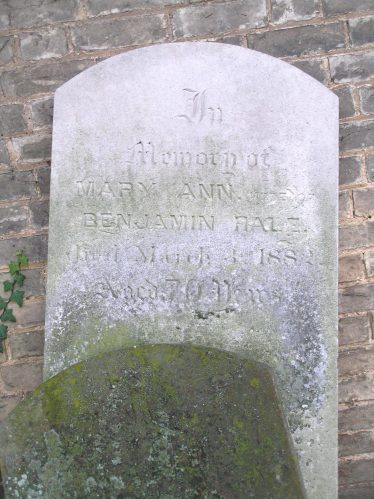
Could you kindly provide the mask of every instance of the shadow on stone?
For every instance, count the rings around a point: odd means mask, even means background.
[[[6,498],[45,497],[49,499],[72,498],[213,498],[304,498],[304,494],[295,457],[292,451],[270,371],[266,366],[226,352],[192,346],[148,345],[105,354],[73,366],[46,382],[14,410],[0,431],[0,449]]]

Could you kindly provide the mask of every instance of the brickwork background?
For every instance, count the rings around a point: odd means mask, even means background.
[[[30,258],[25,286],[27,297],[24,307],[16,312],[17,323],[10,328],[4,354],[0,354],[0,420],[4,418],[26,394],[41,382],[48,226],[48,205],[53,94],[56,88],[81,71],[112,55],[146,45],[163,42],[193,40],[218,41],[255,49],[286,60],[314,77],[335,92],[340,98],[341,135],[340,192],[340,413],[340,498],[374,499],[374,345],[372,312],[374,308],[374,167],[374,0],[41,0],[35,3],[24,0],[0,0],[0,273],[0,280],[6,279],[6,265],[22,247]]]

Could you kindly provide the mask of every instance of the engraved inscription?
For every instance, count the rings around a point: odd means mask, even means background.
[[[185,119],[187,122],[195,124],[202,122],[204,120],[210,122],[211,124],[222,123],[223,119],[223,115],[222,110],[219,106],[215,107],[210,105],[207,98],[207,90],[199,91],[188,88],[184,88],[186,100],[185,105],[185,113],[176,116]]]
[[[303,264],[312,265],[316,264],[314,253],[307,247],[298,250],[285,240],[280,240],[277,246],[266,248],[259,245],[241,249],[229,247],[224,249],[221,245],[218,249],[203,246],[193,247],[180,246],[175,249],[170,249],[153,244],[139,244],[119,247],[115,245],[103,248],[82,243],[74,245],[71,251],[71,256],[74,261],[82,261],[88,264],[93,263],[100,259],[121,264],[125,263],[147,265],[151,268],[161,264],[165,264],[174,269],[195,269],[203,267],[207,268],[219,265],[223,268],[237,268],[245,266],[247,268],[263,268],[269,266],[288,267]]]
[[[113,233],[113,231],[117,231],[123,228],[130,229],[161,229],[177,231],[184,230],[200,231],[207,230],[213,231],[215,227],[215,215],[197,215],[175,214],[164,215],[158,214],[146,214],[136,217],[129,213],[114,213],[110,212],[102,213],[85,212],[83,216],[83,223],[85,228],[95,228],[105,232]]]
[[[213,182],[199,182],[192,180],[178,182],[171,185],[149,180],[129,181],[126,177],[122,179],[86,179],[76,181],[77,193],[80,198],[110,200],[133,200],[154,199],[162,193],[167,193],[168,197],[188,201],[220,202],[225,203],[231,201],[244,201],[267,205],[281,204],[294,208],[303,206],[315,198],[315,193],[301,190],[295,186],[284,188],[275,186],[267,189],[255,189],[251,186],[247,186],[243,179],[237,178],[232,173],[226,172],[226,174],[221,173],[222,177],[214,175]]]
[[[127,307],[141,307],[142,304],[155,305],[162,303],[167,306],[177,307],[181,310],[195,308],[219,308],[230,307],[232,312],[245,306],[259,308],[282,303],[283,299],[281,292],[274,288],[269,289],[257,284],[250,283],[246,277],[232,278],[226,278],[214,275],[201,279],[193,277],[185,278],[170,275],[156,282],[149,278],[145,279],[138,283],[130,282],[123,283],[113,282],[106,278],[96,283],[94,294],[106,299],[109,298],[121,301]]]

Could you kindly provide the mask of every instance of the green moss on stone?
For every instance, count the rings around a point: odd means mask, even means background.
[[[304,493],[269,369],[263,365],[223,351],[184,345],[144,345],[98,356],[66,370],[44,384],[27,400],[17,407],[0,433],[1,457],[3,461],[7,498],[45,497],[49,499],[118,497],[139,498],[254,498],[269,499],[302,498]]]

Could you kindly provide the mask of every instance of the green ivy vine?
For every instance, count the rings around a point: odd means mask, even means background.
[[[13,302],[22,308],[25,291],[16,289],[24,285],[25,275],[21,273],[22,268],[28,265],[28,257],[24,254],[23,250],[16,251],[16,261],[11,261],[8,266],[9,272],[11,276],[11,280],[7,280],[3,281],[3,288],[5,293],[9,293],[8,298],[0,297],[0,353],[3,353],[3,341],[6,339],[7,335],[8,326],[3,323],[7,322],[16,322],[16,319],[13,313],[13,309],[9,307]]]

